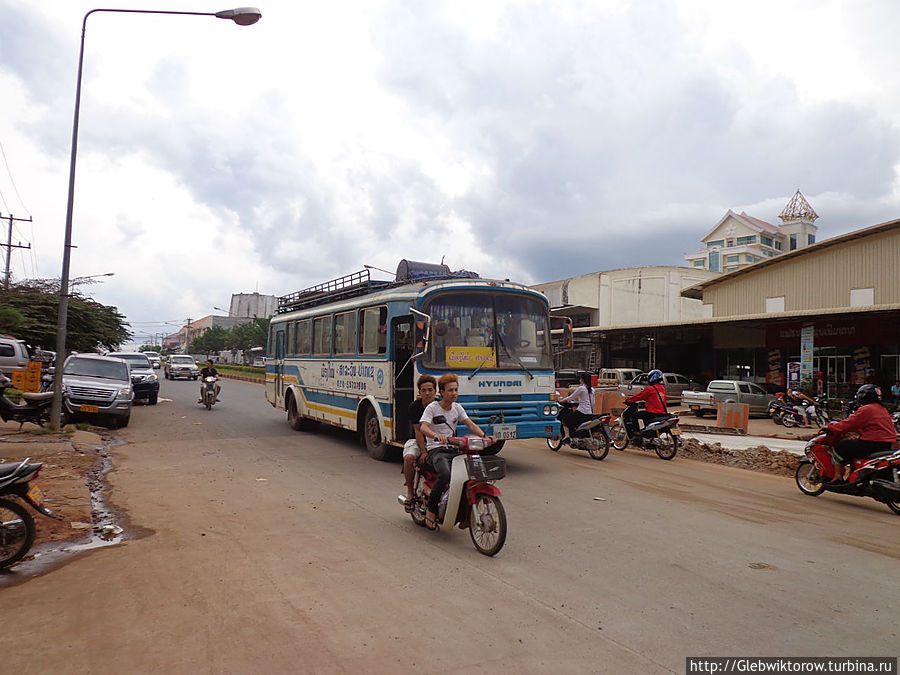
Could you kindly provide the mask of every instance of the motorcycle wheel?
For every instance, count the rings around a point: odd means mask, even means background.
[[[825,485],[819,474],[818,468],[814,463],[808,462],[804,462],[799,465],[795,473],[795,480],[800,491],[809,496],[817,496],[821,494],[825,491]]]
[[[773,414],[771,417],[774,423],[779,425],[783,424],[781,416],[777,414]]]
[[[549,449],[555,452],[559,451],[564,442],[564,438],[561,434],[556,436],[546,438],[547,445]]]
[[[480,553],[489,556],[494,556],[501,550],[505,542],[507,531],[507,523],[505,511],[499,498],[492,495],[480,494],[474,506],[475,514],[469,513],[469,528],[470,536],[475,547]]]
[[[589,449],[588,451],[590,455],[594,460],[601,461],[608,455],[610,447],[609,441],[605,434],[601,431],[593,434],[594,439],[599,441],[601,445],[596,449]]]
[[[204,395],[204,400],[205,406],[208,411],[211,410],[213,403],[214,398],[208,393]]]
[[[627,446],[629,441],[627,432],[623,424],[621,422],[615,424],[612,429],[612,438],[613,436],[612,446],[619,451],[624,450]]]
[[[797,420],[793,415],[787,414],[782,417],[782,424],[787,428],[792,428],[797,426]]]
[[[0,569],[8,568],[23,558],[33,544],[35,536],[35,525],[32,517],[22,505],[12,500],[0,499]]]
[[[680,442],[680,437],[672,435],[668,429],[661,434],[655,447],[656,454],[662,459],[667,460],[671,460],[676,456]]]

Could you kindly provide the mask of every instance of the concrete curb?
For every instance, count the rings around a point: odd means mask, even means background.
[[[260,378],[248,376],[236,375],[229,373],[222,372],[220,375],[222,378],[248,382],[264,385],[266,380]]]

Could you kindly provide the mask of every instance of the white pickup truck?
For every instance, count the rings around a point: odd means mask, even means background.
[[[696,417],[701,417],[708,412],[713,413],[717,412],[717,404],[723,402],[745,403],[749,405],[749,411],[751,415],[766,415],[769,403],[776,397],[766,393],[764,389],[751,382],[726,380],[713,380],[709,384],[705,392],[684,391],[682,395],[682,405],[688,407]]]

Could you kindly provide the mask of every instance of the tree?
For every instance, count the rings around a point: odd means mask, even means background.
[[[12,284],[9,289],[0,292],[0,307],[6,310],[6,315],[11,317],[9,310],[18,313],[23,318],[14,329],[16,337],[31,345],[51,349],[56,344],[58,311],[59,307],[58,281],[50,279],[34,279]],[[101,346],[109,350],[115,350],[132,336],[125,318],[114,306],[103,305],[77,292],[72,292],[69,299],[66,344],[68,350],[90,352]]]
[[[254,347],[266,347],[269,329],[269,319],[262,319],[256,318],[253,321],[235,326],[230,332],[229,340],[226,343],[226,347],[234,352],[239,351],[243,353],[245,363],[247,360],[247,356],[246,351]]]
[[[213,326],[208,329],[199,337],[192,340],[189,346],[190,353],[204,353],[207,357],[213,352],[218,352],[226,349],[226,341],[229,335],[229,331],[220,326]]]

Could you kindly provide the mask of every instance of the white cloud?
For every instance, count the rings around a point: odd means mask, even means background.
[[[864,3],[761,0],[748,6],[704,0],[414,2],[387,0],[312,5],[273,0],[257,25],[246,28],[208,18],[97,14],[88,19],[74,233],[73,274],[117,273],[92,289],[99,301],[115,304],[136,323],[201,316],[226,303],[232,292],[286,293],[372,264],[392,271],[401,258],[446,262],[493,276],[538,281],[599,269],[641,264],[677,264],[729,207],[772,221],[798,186],[820,214],[821,233],[833,234],[893,218],[898,213],[898,50],[893,32],[899,10],[891,0]],[[42,276],[54,275],[60,264],[78,41],[82,17],[93,6],[69,0],[0,0],[0,10],[19,29],[0,44],[0,138],[21,196],[34,216],[34,260]],[[24,210],[0,166],[0,193],[16,216]],[[17,253],[21,274],[34,267],[27,255]],[[209,276],[207,258],[220,273]]]

